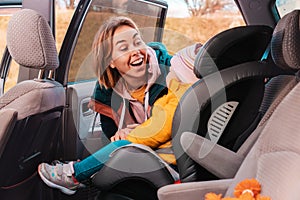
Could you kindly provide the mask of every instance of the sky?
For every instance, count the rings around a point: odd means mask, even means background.
[[[164,1],[168,2],[168,11],[167,16],[170,17],[188,17],[189,15],[186,4],[185,4],[183,0],[166,0]]]

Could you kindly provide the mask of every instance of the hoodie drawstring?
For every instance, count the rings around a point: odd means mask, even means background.
[[[121,114],[119,123],[118,128],[118,130],[121,130],[123,126],[125,114],[126,104],[124,97],[123,99],[122,97],[123,101],[123,105]]]
[[[118,126],[118,130],[121,130],[123,126],[124,122],[126,107],[126,103],[124,98],[122,98],[123,102],[123,105],[120,118]],[[145,116],[144,120],[145,122],[148,118],[148,114],[149,100],[149,92],[147,92],[145,93],[144,108]]]
[[[148,118],[148,114],[149,100],[149,92],[147,91],[145,95],[144,103],[145,117],[145,122]]]

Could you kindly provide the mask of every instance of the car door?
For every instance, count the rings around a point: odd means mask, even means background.
[[[82,158],[100,148],[108,142],[108,138],[103,137],[101,130],[101,124],[93,111],[88,108],[90,97],[92,95],[97,78],[92,67],[91,48],[93,39],[99,28],[107,19],[113,16],[122,15],[132,18],[138,25],[146,42],[155,41],[162,41],[162,32],[165,21],[168,6],[166,2],[153,0],[87,0],[78,2],[77,7],[63,43],[61,49],[59,56],[60,60],[60,67],[56,72],[57,80],[65,86],[67,95],[67,100],[64,115],[63,141],[64,143],[64,159],[68,160]]]

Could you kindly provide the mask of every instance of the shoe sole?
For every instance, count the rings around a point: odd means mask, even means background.
[[[38,168],[38,172],[41,178],[45,184],[52,188],[58,189],[65,194],[70,195],[74,194],[75,192],[76,194],[76,190],[71,190],[67,188],[56,184],[50,181],[45,177],[44,176],[41,172],[40,167],[41,169],[41,165],[39,165]]]

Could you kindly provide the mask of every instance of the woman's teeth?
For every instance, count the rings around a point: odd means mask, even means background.
[[[143,62],[143,58],[141,58],[131,63],[130,65],[134,66],[138,66],[142,64]]]

